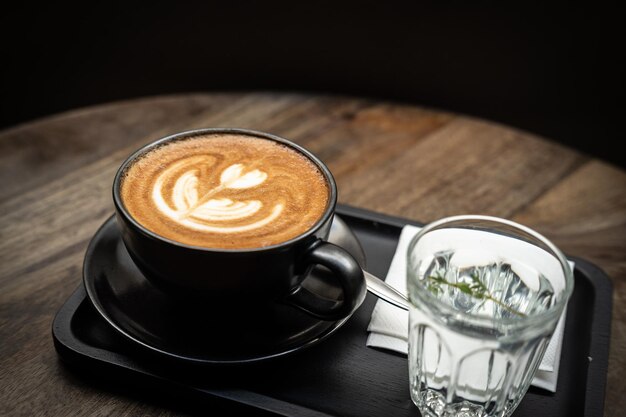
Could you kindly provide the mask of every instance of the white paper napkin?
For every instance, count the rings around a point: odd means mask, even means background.
[[[386,349],[401,353],[408,354],[408,312],[393,306],[379,299],[374,309],[368,329],[370,333],[367,342],[367,346]],[[555,332],[550,341],[538,370],[531,384],[555,393],[557,382],[565,319],[565,310],[557,325]],[[403,228],[396,251],[385,280],[389,284],[406,295],[406,250],[411,239],[418,232],[420,228],[408,225]],[[575,266],[570,262],[571,268]]]

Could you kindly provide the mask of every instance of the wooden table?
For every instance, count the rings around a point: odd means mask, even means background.
[[[479,213],[509,218],[524,223],[549,237],[568,254],[582,257],[600,266],[612,278],[614,286],[613,320],[605,410],[608,416],[620,416],[626,408],[626,190],[626,172],[536,136],[490,122],[413,106],[352,98],[291,94],[194,94],[133,100],[77,110],[0,131],[0,415],[52,414],[177,415],[179,411],[122,394],[108,392],[66,370],[57,358],[49,331],[54,314],[80,282],[83,257],[89,240],[101,223],[113,212],[111,185],[115,171],[126,156],[142,144],[174,132],[201,127],[243,127],[275,133],[306,146],[330,166],[339,186],[339,202],[425,222],[452,214]]]

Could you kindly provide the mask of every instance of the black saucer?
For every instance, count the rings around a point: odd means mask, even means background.
[[[90,243],[85,256],[83,271],[84,284],[89,298],[101,315],[121,334],[136,344],[163,357],[195,363],[216,364],[238,364],[260,361],[285,355],[316,344],[330,335],[344,324],[349,318],[331,322],[318,320],[292,306],[277,303],[271,308],[246,317],[235,324],[225,324],[224,316],[228,314],[222,310],[213,310],[207,306],[172,298],[148,282],[131,260],[122,241],[116,221],[113,215],[98,230]],[[345,248],[364,268],[365,262],[364,252],[357,238],[342,220],[336,216],[331,229],[329,241]],[[324,270],[315,268],[303,284],[306,288],[331,299],[339,297],[342,292]]]

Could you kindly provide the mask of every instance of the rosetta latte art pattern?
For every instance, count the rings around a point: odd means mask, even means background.
[[[152,198],[159,210],[171,219],[191,229],[220,233],[233,233],[252,230],[266,225],[276,219],[282,212],[284,204],[278,203],[273,206],[269,215],[253,222],[238,226],[225,226],[219,224],[225,221],[238,220],[251,217],[263,207],[263,203],[259,200],[239,201],[219,197],[220,192],[226,189],[243,189],[255,187],[263,183],[267,178],[267,174],[257,169],[244,173],[245,168],[244,164],[235,164],[228,167],[221,173],[219,185],[207,192],[204,196],[200,196],[198,190],[198,169],[185,170],[176,180],[171,195],[172,206],[165,201],[163,186],[169,177],[178,173],[179,168],[183,168],[194,162],[187,160],[175,164],[164,171],[157,179],[153,188]]]
[[[155,233],[175,241],[196,246],[231,249],[265,247],[286,241],[307,231],[322,217],[328,204],[329,190],[326,178],[313,162],[296,150],[270,140],[238,135],[223,134],[175,141],[153,149],[134,161],[126,171],[121,187],[122,200],[130,215],[145,227]]]

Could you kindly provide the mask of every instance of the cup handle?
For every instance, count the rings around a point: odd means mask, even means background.
[[[315,294],[301,286],[295,287],[287,297],[285,301],[313,316],[325,320],[338,320],[346,317],[353,313],[360,305],[365,298],[366,288],[363,271],[357,261],[343,248],[327,242],[322,242],[311,249],[304,255],[303,260],[307,270],[314,265],[321,265],[328,268],[339,281],[343,291],[343,300],[330,300]]]

